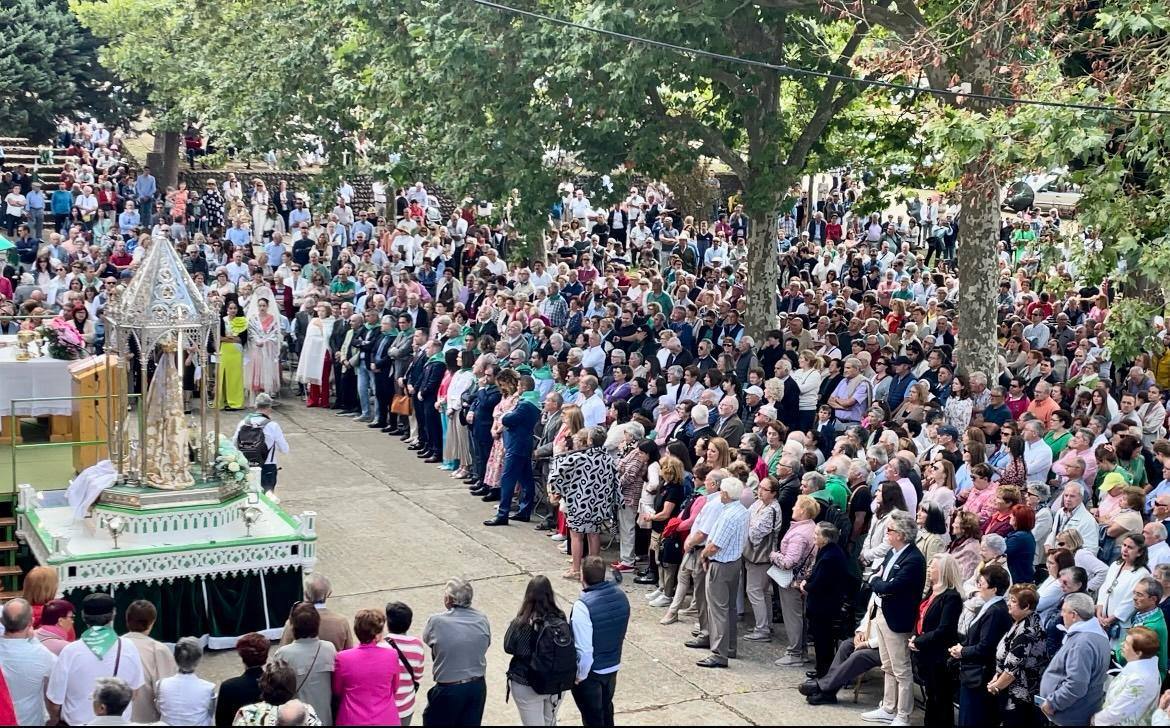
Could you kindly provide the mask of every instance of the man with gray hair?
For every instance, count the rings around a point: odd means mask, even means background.
[[[749,512],[739,501],[745,486],[738,478],[726,477],[720,481],[719,494],[721,506],[718,517],[706,541],[701,558],[707,565],[706,583],[707,605],[707,618],[705,626],[708,630],[711,655],[696,662],[698,666],[708,668],[726,668],[736,642],[737,615],[735,610],[742,564],[742,555],[748,536]]]
[[[1065,595],[1060,614],[1066,629],[1066,635],[1060,648],[1050,661],[1042,676],[1038,696],[1042,700],[1040,707],[1045,716],[1056,725],[1088,725],[1103,701],[1106,674],[1110,664],[1110,641],[1096,618],[1094,599],[1084,592]]]
[[[1167,529],[1163,523],[1155,521],[1144,524],[1143,531],[1147,552],[1148,562],[1147,566],[1152,571],[1157,565],[1170,562],[1170,545],[1166,544],[1167,536]]]
[[[276,726],[303,726],[307,724],[308,716],[305,704],[299,700],[294,698],[280,706],[277,713]]]
[[[128,707],[133,695],[133,691],[125,680],[115,677],[101,677],[96,679],[92,700],[92,708],[95,718],[85,725],[132,725],[123,715]]]
[[[481,724],[486,697],[486,654],[491,642],[491,628],[487,616],[472,607],[473,591],[471,583],[461,578],[452,578],[446,583],[443,600],[446,611],[432,615],[427,622],[420,638],[432,652],[434,686],[428,691],[427,704],[423,716],[424,726],[476,726]]]
[[[896,510],[891,512],[887,525],[886,538],[890,546],[881,565],[869,580],[877,610],[873,618],[873,625],[876,631],[884,676],[883,700],[877,709],[862,714],[862,720],[907,726],[914,707],[912,666],[908,649],[908,639],[914,630],[926,576],[925,559],[914,543],[917,529],[914,517],[905,511]]]
[[[31,607],[25,599],[15,598],[6,603],[0,611],[0,624],[4,629],[3,637],[0,641],[0,669],[10,692],[19,725],[44,725],[49,717],[44,700],[45,686],[57,658],[39,640],[33,639],[33,615]]]
[[[311,603],[318,611],[321,618],[318,634],[321,640],[332,643],[338,652],[354,647],[356,643],[350,620],[344,616],[331,611],[326,606],[326,602],[332,593],[331,581],[322,574],[315,572],[308,575],[304,581],[304,601]],[[295,638],[291,623],[286,621],[279,645],[283,646],[293,643]]]

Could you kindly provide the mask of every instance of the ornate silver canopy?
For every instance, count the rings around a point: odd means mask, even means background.
[[[199,292],[170,240],[159,237],[153,239],[141,263],[123,292],[107,307],[105,311],[107,348],[122,355],[130,354],[131,338],[135,339],[141,351],[151,351],[158,342],[171,334],[183,340],[175,342],[181,349],[205,347],[213,330],[218,326],[218,314],[210,308],[204,296]]]

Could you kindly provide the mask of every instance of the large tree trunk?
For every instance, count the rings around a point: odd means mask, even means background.
[[[994,176],[987,173],[981,158],[967,165],[963,179],[962,196],[962,212],[957,254],[959,279],[962,284],[959,292],[957,362],[959,372],[968,375],[979,370],[992,379],[996,373],[997,341],[997,311],[996,298],[998,290],[997,247],[1000,219],[998,188]]]
[[[182,136],[179,131],[156,131],[153,151],[148,153],[146,164],[151,167],[160,189],[164,189],[168,186],[177,186],[180,162],[179,158]]]
[[[767,212],[752,206],[750,216],[750,228],[748,244],[747,304],[745,325],[747,333],[759,343],[763,342],[766,332],[776,328],[776,295],[778,283],[778,270],[776,260],[776,248],[772,238],[772,222]]]

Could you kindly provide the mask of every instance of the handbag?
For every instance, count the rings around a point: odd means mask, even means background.
[[[410,396],[406,394],[396,394],[392,399],[390,410],[393,414],[404,416],[409,416],[413,414],[413,404]]]

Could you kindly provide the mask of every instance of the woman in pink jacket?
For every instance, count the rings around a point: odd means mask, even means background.
[[[372,609],[362,609],[354,616],[354,633],[360,644],[337,654],[333,676],[333,692],[339,700],[335,725],[401,725],[396,700],[402,669],[397,651],[378,645],[385,625],[385,617],[382,612]]]
[[[819,512],[819,506],[811,496],[801,494],[793,507],[792,520],[788,529],[781,539],[778,550],[771,552],[770,561],[784,573],[785,579],[791,574],[787,584],[780,582],[779,595],[783,618],[788,640],[788,646],[784,655],[774,663],[778,666],[798,666],[808,662],[803,626],[804,618],[804,598],[799,588],[800,583],[812,562],[812,556],[815,544],[814,537],[815,525],[814,518]]]

